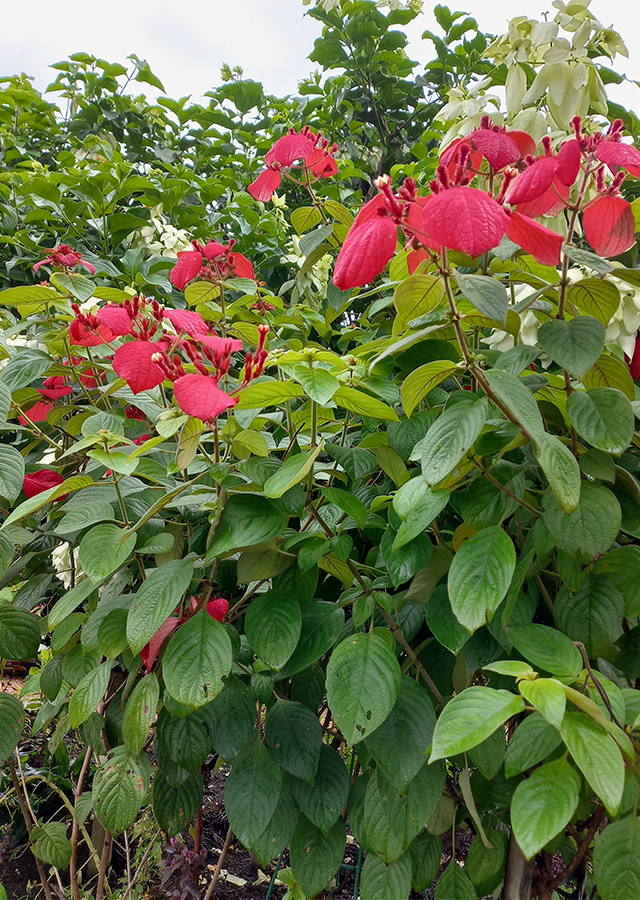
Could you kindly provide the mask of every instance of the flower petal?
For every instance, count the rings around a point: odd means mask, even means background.
[[[543,265],[556,266],[560,264],[563,241],[562,237],[534,220],[513,210],[510,217],[510,222],[506,232],[507,237],[521,247]]]
[[[124,344],[115,351],[113,362],[113,368],[119,376],[125,379],[134,394],[153,388],[165,380],[166,376],[162,368],[151,357],[162,350],[167,345],[154,342],[136,340]]]
[[[599,255],[609,257],[616,256],[624,252],[635,244],[635,222],[630,203],[621,197],[603,196],[593,201],[585,210],[583,214],[583,225],[585,237],[595,252]]]
[[[514,180],[507,190],[506,201],[512,205],[532,201],[544,194],[552,184],[558,167],[558,160],[554,157],[540,157]]]
[[[174,395],[177,402],[183,412],[206,421],[214,419],[225,410],[238,404],[238,398],[231,397],[219,388],[214,378],[199,374],[190,374],[178,378],[174,384]]]
[[[360,225],[357,218],[351,228],[336,261],[333,277],[334,284],[341,290],[365,285],[379,274],[394,254],[397,241],[397,227],[389,217],[376,215]]]
[[[509,217],[503,209],[495,200],[479,189],[468,187],[458,187],[443,191],[432,198],[424,208],[424,225],[429,237],[449,249],[457,250],[476,258],[499,244],[509,224]]]
[[[187,284],[197,276],[202,266],[203,257],[200,251],[183,251],[178,254],[178,262],[171,272],[170,277],[171,283],[180,290],[184,290]]]
[[[281,174],[276,170],[268,168],[261,172],[255,180],[249,185],[247,189],[249,193],[254,199],[262,202],[266,202],[270,201],[273,194],[281,184]]]

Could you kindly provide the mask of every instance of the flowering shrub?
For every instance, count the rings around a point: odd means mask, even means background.
[[[625,306],[640,284],[634,256],[639,205],[626,193],[640,175],[640,153],[627,138],[624,120],[591,118],[585,114],[541,135],[484,117],[447,139],[421,172],[377,174],[370,199],[355,202],[339,147],[304,126],[274,137],[262,170],[247,188],[258,209],[286,184],[297,197],[289,216],[303,260],[288,283],[243,234],[205,227],[171,260],[154,291],[153,272],[127,249],[115,276],[66,243],[33,257],[30,278],[1,292],[7,362],[0,373],[3,586],[0,591],[0,658],[33,666],[20,698],[0,692],[0,753],[25,812],[30,845],[40,864],[68,870],[73,900],[80,898],[79,846],[94,852],[84,819],[92,814],[111,836],[127,835],[143,809],[171,839],[200,815],[207,759],[214,754],[230,768],[224,800],[231,833],[265,866],[289,848],[291,896],[315,897],[331,883],[343,860],[347,826],[365,855],[359,887],[361,899],[405,898],[437,881],[436,898],[486,896],[501,886],[504,898],[550,897],[578,877],[591,895],[614,899],[640,890],[638,831],[640,499],[636,387],[640,358]],[[49,822],[28,811],[28,783],[12,760],[27,724],[54,755],[70,734],[86,748],[73,779],[73,800]],[[204,859],[172,842],[162,880],[177,896],[188,895]],[[351,15],[383,16],[373,3],[345,0],[313,8],[329,27]],[[444,835],[466,827],[474,835],[466,858],[441,867]],[[300,279],[328,262],[334,268],[310,302]],[[94,896],[104,895],[109,860],[102,855]]]

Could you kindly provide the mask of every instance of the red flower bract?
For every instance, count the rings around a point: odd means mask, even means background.
[[[572,139],[563,143],[557,156],[558,168],[557,167],[556,178],[564,185],[570,186],[574,184],[580,170],[581,158],[581,150],[579,142],[576,139]]]
[[[206,325],[200,314],[196,312],[188,310],[164,309],[164,317],[169,320],[177,332],[185,332],[191,336],[202,333],[206,333]]]
[[[271,169],[264,169],[258,176],[248,187],[247,190],[254,199],[262,202],[266,202],[270,201],[273,194],[280,186],[282,178],[278,170]]]
[[[630,145],[621,142],[607,141],[603,141],[597,145],[596,156],[600,161],[612,166],[619,166],[625,168],[630,174],[640,177],[640,151]]]
[[[35,422],[46,421],[49,412],[52,408],[52,403],[45,401],[39,401],[32,406],[25,412],[25,416],[19,416],[19,422],[24,426],[28,426],[30,422]]]
[[[76,318],[69,324],[69,339],[71,345],[91,347],[100,345],[106,342],[110,342],[114,336],[110,328],[105,324],[101,323],[98,328],[97,332],[90,330],[81,322]]]
[[[124,344],[115,351],[113,362],[113,368],[118,375],[125,379],[134,394],[153,388],[166,379],[165,371],[152,359],[153,355],[163,351],[167,345],[163,342],[133,341]]]
[[[634,350],[634,354],[629,366],[630,373],[633,379],[640,379],[640,336],[637,336]]]
[[[64,478],[54,470],[48,469],[42,469],[35,472],[26,474],[23,483],[23,490],[27,497],[30,498],[50,489],[58,486],[64,482]]]
[[[178,628],[180,621],[177,617],[168,617],[150,640],[140,652],[141,659],[148,671],[150,671],[156,659],[165,640]]]
[[[238,403],[238,398],[231,397],[219,388],[214,378],[199,374],[189,374],[176,379],[174,386],[174,395],[177,402],[183,412],[206,421],[212,420],[225,410],[234,406]]]
[[[535,200],[547,191],[553,183],[559,164],[557,158],[544,156],[539,158],[513,181],[506,193],[506,200],[509,204],[514,205]]]
[[[470,137],[478,151],[486,158],[494,170],[498,170],[518,160],[521,155],[520,148],[507,133],[490,129],[480,128],[471,133]]]
[[[232,253],[229,257],[230,264],[233,270],[234,277],[241,278],[255,279],[253,266],[249,259],[240,253]]]
[[[333,278],[334,284],[341,290],[365,285],[378,275],[393,255],[397,244],[397,227],[390,217],[375,215],[362,224],[356,219],[337,258]]]
[[[635,224],[633,212],[629,202],[620,197],[608,196],[603,196],[594,200],[585,210],[583,214],[583,225],[585,237],[595,252],[601,256],[611,257],[619,255],[632,247],[635,242]]]
[[[203,256],[199,251],[185,251],[178,253],[178,262],[171,272],[170,277],[171,283],[180,290],[184,290],[187,283],[195,278],[201,269]]]
[[[425,206],[423,215],[425,231],[434,241],[451,250],[457,250],[475,258],[497,246],[504,235],[509,224],[509,217],[500,205],[481,190],[469,187],[455,187],[441,192],[433,197]]]
[[[206,334],[198,334],[194,335],[195,340],[210,347],[215,353],[228,354],[242,350],[243,343],[241,339],[224,338],[217,335],[212,335]]]
[[[108,327],[114,336],[122,336],[131,334],[131,318],[123,306],[106,306],[96,312],[96,317],[100,322]]]
[[[210,616],[220,622],[222,622],[229,608],[229,604],[227,600],[221,597],[211,599],[207,604],[207,611]]]
[[[516,243],[543,265],[556,266],[560,264],[563,240],[561,236],[532,219],[513,210],[506,233],[509,239]]]
[[[303,134],[289,133],[280,137],[266,155],[265,162],[268,167],[277,164],[285,166],[289,166],[299,159],[305,159],[314,151],[315,142]]]

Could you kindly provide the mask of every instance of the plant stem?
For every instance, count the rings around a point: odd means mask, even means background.
[[[77,860],[80,826],[74,815],[71,838],[72,852],[69,871],[72,894],[73,900],[81,900],[81,894],[77,876],[78,872],[78,858]],[[75,793],[74,807],[74,811],[82,794],[90,766],[93,752],[90,747],[86,753],[81,770],[79,775]]]
[[[105,838],[100,862],[100,866],[97,883],[95,900],[103,900],[105,891],[106,876],[110,861],[113,838],[111,832],[105,829]]]
[[[22,789],[17,776],[13,760],[10,758],[7,763],[9,768],[14,788],[25,824],[28,835],[30,836],[32,831],[32,825],[28,809]],[[42,885],[46,900],[53,900],[50,885],[48,881],[44,867],[41,861],[34,855],[40,879]]]
[[[227,832],[226,839],[212,877],[211,881],[205,894],[203,900],[211,900],[220,876],[221,871],[233,837],[233,832],[230,826]]]

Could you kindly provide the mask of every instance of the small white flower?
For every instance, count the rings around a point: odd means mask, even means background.
[[[68,542],[62,542],[52,551],[51,556],[52,564],[56,572],[57,577],[67,589],[71,587],[72,579],[72,569],[70,553],[70,546]],[[79,548],[75,547],[73,551],[73,558],[75,573],[75,582],[76,584],[83,580],[87,577],[79,562]]]

